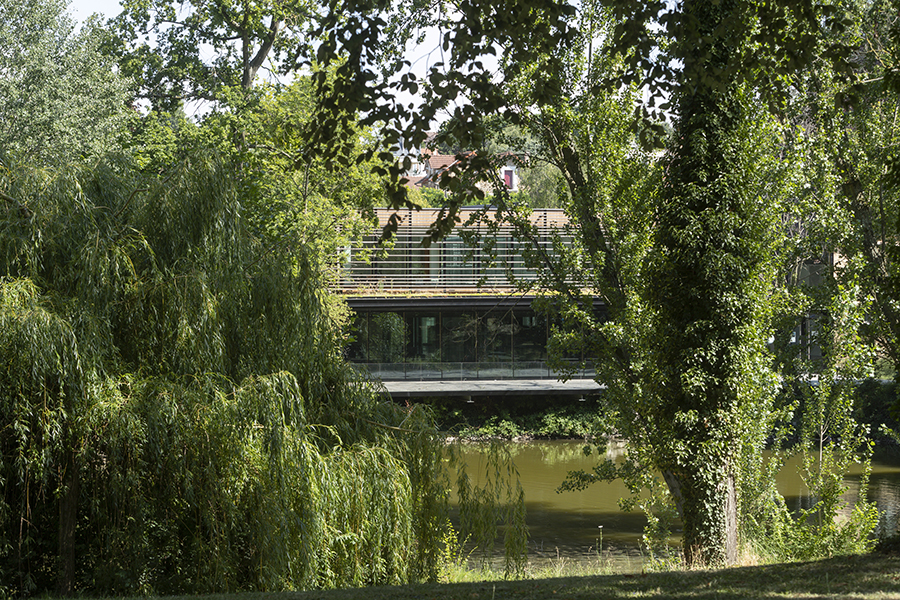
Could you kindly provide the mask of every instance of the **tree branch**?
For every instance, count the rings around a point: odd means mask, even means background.
[[[34,215],[31,210],[24,204],[12,197],[5,193],[0,190],[0,199],[3,199],[7,204],[11,204],[15,205],[18,209],[21,215],[25,218],[29,218]]]
[[[249,89],[259,69],[262,65],[272,48],[279,33],[283,28],[286,23],[282,20],[277,20],[273,14],[268,34],[254,57],[244,67],[244,71],[242,85],[243,89]]]

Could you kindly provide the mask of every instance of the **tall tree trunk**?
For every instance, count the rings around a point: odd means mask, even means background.
[[[678,476],[670,472],[665,478],[681,514],[683,523],[683,551],[687,564],[694,566],[727,565],[736,563],[738,558],[737,511],[736,482],[733,474],[729,473],[719,479],[718,483],[710,486],[707,481],[686,475]]]
[[[754,258],[740,255],[740,248],[728,247],[738,234],[726,225],[730,215],[738,216],[737,222],[744,223],[739,200],[730,198],[719,178],[728,179],[727,165],[721,164],[716,156],[727,155],[718,145],[716,128],[695,127],[697,120],[682,129],[683,143],[670,168],[671,199],[658,236],[660,248],[667,257],[655,275],[654,293],[660,316],[660,368],[672,397],[662,417],[669,425],[672,439],[665,441],[669,455],[662,457],[662,467],[672,472],[665,480],[682,509],[685,557],[690,564],[712,565],[733,562],[737,555],[737,517],[736,484],[731,462],[742,437],[735,420],[739,398],[733,382],[742,367],[739,360],[743,339],[740,327],[752,320],[753,299],[743,296],[742,274],[754,271],[747,266]],[[694,173],[708,174],[714,182],[693,180]],[[723,126],[722,114],[715,114],[710,121]],[[698,119],[706,124],[709,113]]]
[[[732,17],[737,3],[726,0],[714,4],[700,0],[684,3],[685,19],[704,33],[707,46],[691,50],[703,58],[694,60],[687,50],[685,71],[697,80],[686,81],[676,94],[677,118],[674,140],[666,173],[656,243],[660,253],[653,269],[652,300],[658,312],[659,351],[657,355],[666,396],[670,399],[660,417],[671,439],[665,440],[659,467],[670,472],[665,481],[681,508],[684,530],[684,556],[689,565],[721,565],[736,562],[738,509],[733,458],[741,442],[740,426],[736,422],[739,393],[734,379],[739,373],[741,352],[747,341],[742,332],[754,318],[755,299],[749,295],[747,281],[763,258],[754,239],[755,204],[751,194],[739,188],[744,165],[741,142],[734,137],[744,115],[737,85],[729,82],[707,83],[702,75],[708,71],[724,70],[734,49],[714,34],[717,24]]]

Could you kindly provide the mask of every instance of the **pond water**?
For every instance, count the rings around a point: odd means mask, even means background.
[[[525,493],[528,525],[530,534],[529,555],[530,560],[550,560],[560,558],[571,560],[595,560],[599,557],[615,571],[640,571],[642,559],[640,540],[646,520],[640,511],[625,513],[619,509],[618,500],[628,494],[622,481],[597,483],[582,492],[556,492],[568,471],[579,470],[589,471],[598,460],[596,455],[584,456],[584,441],[564,441],[509,442],[507,446],[518,470]],[[896,531],[900,512],[900,458],[892,460],[873,461],[868,497],[875,500],[881,513],[882,525],[888,531]],[[797,471],[798,458],[785,466],[777,480],[778,487],[791,509],[810,506],[811,498]],[[471,475],[484,471],[483,458],[476,445],[463,450]],[[845,481],[850,487],[846,498],[852,502],[858,492],[859,470],[849,473]],[[622,449],[608,451],[608,456],[613,459],[621,455]]]

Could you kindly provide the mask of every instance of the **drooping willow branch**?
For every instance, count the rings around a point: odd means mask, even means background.
[[[31,210],[24,204],[12,197],[5,193],[0,190],[0,196],[7,204],[11,204],[15,205],[18,209],[21,215],[25,218],[30,218],[33,214]]]

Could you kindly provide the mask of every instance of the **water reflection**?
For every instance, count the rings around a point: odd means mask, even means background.
[[[585,455],[583,441],[542,441],[525,443],[510,442],[505,444],[517,467],[526,496],[527,521],[531,538],[529,548],[530,557],[550,559],[561,557],[586,560],[597,558],[602,537],[602,558],[615,564],[615,570],[629,570],[640,565],[640,541],[646,520],[641,512],[625,513],[619,507],[618,500],[629,495],[621,481],[596,483],[585,491],[556,493],[557,488],[570,470],[590,470],[597,462],[597,454]],[[869,485],[869,498],[876,502],[881,513],[881,527],[890,532],[896,531],[900,517],[900,460],[882,460],[873,462]],[[794,458],[785,465],[776,482],[790,509],[808,508],[815,502],[798,474],[799,458]],[[464,450],[471,477],[484,471],[483,459],[476,445]],[[846,478],[849,489],[845,498],[852,505],[858,496],[860,473],[858,469]],[[606,457],[614,460],[622,458],[623,448],[609,448]]]
[[[888,532],[893,532],[897,530],[900,511],[900,460],[896,459],[873,460],[868,489],[868,498],[876,502],[880,514],[879,529]],[[800,473],[802,457],[793,457],[785,466],[776,479],[779,491],[784,495],[788,508],[796,512],[813,507],[817,500],[803,483]],[[861,465],[853,465],[843,482],[849,487],[843,498],[847,505],[838,513],[843,516],[849,516],[854,503],[858,500],[862,470]]]

